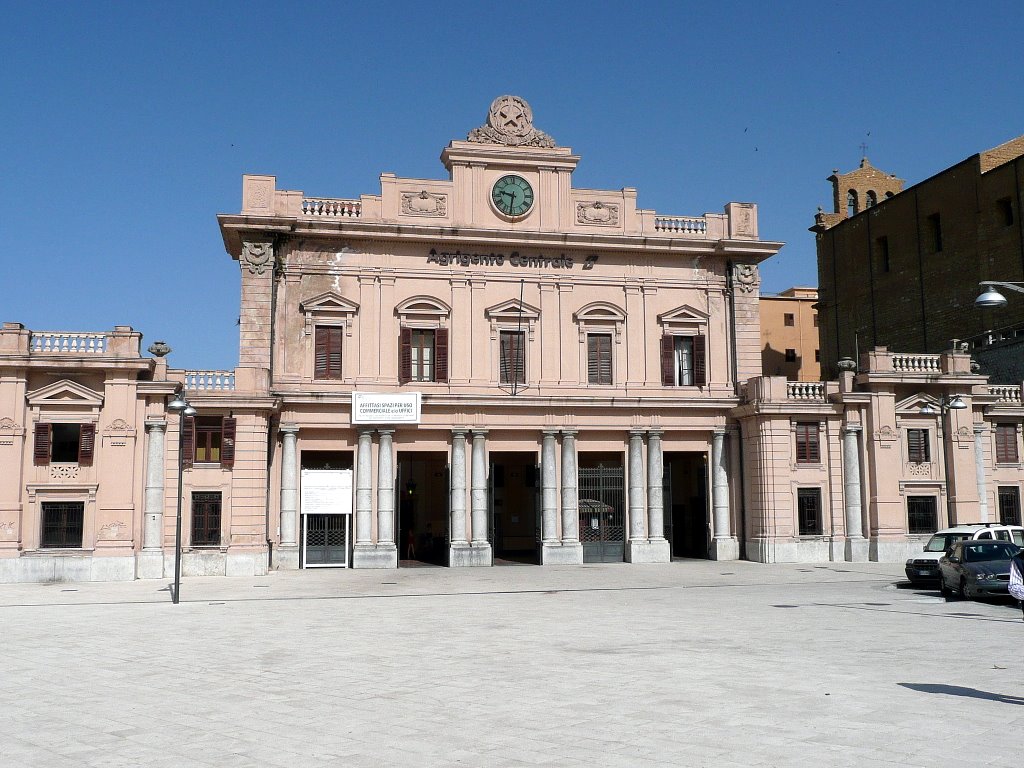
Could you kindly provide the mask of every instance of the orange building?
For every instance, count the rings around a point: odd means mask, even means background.
[[[812,287],[792,287],[774,296],[760,297],[762,364],[762,374],[769,376],[782,376],[791,381],[819,381],[821,377],[817,304],[818,290]]]

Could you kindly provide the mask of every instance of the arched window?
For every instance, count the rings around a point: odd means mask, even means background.
[[[885,199],[888,199],[893,197],[894,195],[894,193],[890,191],[889,191],[885,193]]]
[[[868,208],[872,207],[877,204],[877,195],[873,190],[869,190],[866,194],[866,202],[865,207]]]
[[[856,191],[852,190],[849,190],[847,196],[847,216],[851,217],[858,212],[858,199]]]

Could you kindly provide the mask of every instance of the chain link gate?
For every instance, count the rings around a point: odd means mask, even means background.
[[[584,562],[622,562],[624,558],[625,525],[624,502],[624,469],[620,466],[599,465],[595,467],[579,468],[578,473],[578,490],[579,526]]]

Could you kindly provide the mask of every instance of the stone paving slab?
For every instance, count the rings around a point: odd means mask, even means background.
[[[945,602],[935,592],[901,585],[902,566],[890,564],[765,565],[743,562],[682,561],[664,565],[280,572],[257,578],[196,577],[183,580],[181,605],[171,605],[166,582],[0,585],[0,766],[293,766],[308,764],[355,766],[936,766],[955,758],[973,765],[1018,766],[1024,714],[1024,622],[1011,602]]]

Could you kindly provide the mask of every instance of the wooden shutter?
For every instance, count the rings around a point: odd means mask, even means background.
[[[314,379],[341,379],[342,333],[343,329],[339,327],[323,326],[317,326],[315,330],[314,343]]]
[[[665,334],[661,338],[661,360],[662,382],[663,386],[674,386],[676,383],[675,373],[674,336]]]
[[[908,451],[908,460],[913,463],[926,463],[930,461],[928,446],[928,430],[920,429],[910,429],[907,431]]]
[[[798,463],[820,463],[819,427],[818,423],[796,423],[796,447]]]
[[[232,469],[235,457],[236,425],[236,419],[232,417],[225,417],[222,421],[222,435],[220,459],[220,466],[224,469]]]
[[[589,334],[587,338],[588,348],[588,382],[592,384],[612,384],[611,334]]]
[[[184,419],[183,427],[181,464],[183,468],[192,468],[195,454],[195,421],[194,417],[188,417]]]
[[[1016,432],[1016,427],[1012,424],[997,424],[995,427],[996,449],[996,459],[997,463],[1017,463],[1018,459]]]
[[[706,348],[706,337],[701,335],[693,336],[693,359],[694,385],[699,386],[707,386]]]
[[[49,464],[50,459],[52,426],[48,423],[39,423],[35,424],[34,439],[33,462],[36,466]]]
[[[448,328],[438,328],[435,332],[435,375],[434,380],[437,382],[448,382]]]
[[[400,331],[399,370],[399,383],[402,384],[408,383],[412,377],[412,340],[412,329],[404,327]]]
[[[94,458],[95,440],[95,424],[80,424],[79,439],[78,462],[80,466],[92,466]]]
[[[500,383],[525,383],[525,346],[523,342],[523,333],[518,331],[501,331],[500,336]]]

